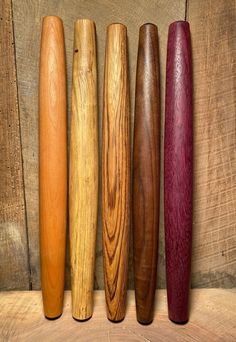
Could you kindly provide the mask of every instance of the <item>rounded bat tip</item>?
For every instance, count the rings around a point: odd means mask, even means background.
[[[89,317],[84,319],[79,319],[73,316],[72,316],[75,321],[83,323],[84,322],[86,322],[91,319],[92,316]]]
[[[145,33],[143,34],[150,32],[148,33],[154,32],[152,33],[156,33],[158,32],[158,28],[157,25],[156,25],[152,23],[145,23],[141,26],[140,27],[140,33]]]
[[[50,21],[57,21],[61,23],[62,23],[62,19],[58,16],[48,15],[49,16],[44,16],[43,18],[43,22]]]
[[[184,20],[181,20],[173,22],[169,25],[169,28],[172,28],[178,26],[188,26],[189,28],[189,22]]]
[[[124,316],[122,319],[118,320],[113,320],[109,318],[108,319],[110,322],[115,323],[120,323],[124,320]]]
[[[88,24],[93,25],[95,26],[95,22],[91,19],[87,18],[83,19],[77,19],[75,22],[76,25],[80,24],[81,26],[81,24],[84,25],[90,25]]]
[[[142,325],[147,326],[151,324],[152,324],[153,320],[148,321],[144,321],[137,319],[138,323]]]
[[[107,30],[108,29],[114,28],[127,30],[127,27],[123,24],[118,22],[116,23],[112,23],[107,26]]]
[[[140,28],[140,29],[143,28],[148,27],[152,27],[156,29],[157,29],[157,25],[156,25],[153,23],[148,22],[143,24],[142,24]]]
[[[188,320],[182,321],[176,321],[172,319],[169,320],[175,324],[180,325],[184,325],[188,323]]]
[[[59,319],[62,315],[61,313],[60,315],[59,315],[55,317],[49,317],[45,315],[45,317],[47,320],[51,320],[50,321]]]

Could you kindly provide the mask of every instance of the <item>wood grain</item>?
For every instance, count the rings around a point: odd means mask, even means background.
[[[28,263],[27,229],[26,225],[25,212],[23,175],[23,170],[21,150],[21,142],[19,124],[19,117],[16,78],[15,51],[13,32],[11,1],[3,0],[0,4],[0,81],[0,182],[0,289],[29,289],[30,285],[30,277]]]
[[[61,315],[62,311],[64,286],[65,256],[67,210],[67,148],[66,125],[66,84],[65,61],[64,39],[63,24],[59,17],[51,16],[43,17],[42,26],[40,65],[39,104],[39,167],[39,191],[40,235],[41,277],[42,292],[44,305],[44,313],[47,318],[55,318]]]
[[[138,0],[136,7],[133,1],[107,0],[97,1],[95,7],[94,0],[71,0],[68,7],[68,0],[49,0],[30,0],[20,0],[22,1],[12,0],[14,12],[14,20],[16,43],[16,57],[17,65],[21,129],[22,135],[22,149],[24,164],[24,172],[29,238],[30,259],[32,282],[33,289],[40,289],[39,251],[38,240],[38,138],[38,81],[41,17],[50,14],[59,15],[63,20],[64,24],[67,61],[67,73],[68,77],[67,88],[67,93],[71,95],[73,48],[73,30],[74,22],[79,18],[91,18],[96,22],[97,40],[98,93],[98,111],[102,114],[103,100],[104,52],[106,36],[106,26],[113,22],[122,22],[128,27],[129,45],[129,53],[131,113],[131,124],[133,120],[138,37],[138,28],[147,21],[158,24],[159,33],[160,63],[161,68],[160,77],[162,127],[163,121],[166,51],[166,42],[169,23],[175,20],[184,19],[186,0],[167,1],[163,0]],[[98,229],[97,234],[95,278],[95,288],[103,288],[102,242],[101,197],[101,183],[100,181],[99,194]],[[158,287],[165,287],[163,226],[163,192],[161,189],[160,214],[160,231],[158,279]],[[133,288],[132,255],[132,249],[130,249],[129,272],[129,288]],[[70,288],[70,271],[69,258],[67,258],[66,271],[66,287]],[[99,147],[101,152],[102,147],[101,141],[102,121],[102,115],[99,115]],[[68,102],[68,113],[71,112],[71,100],[69,95]],[[101,170],[101,154],[100,152],[100,168]],[[163,129],[161,138],[163,142]]]
[[[93,309],[93,298],[94,272],[96,241],[98,202],[98,123],[97,100],[97,78],[95,25],[93,21],[89,20],[79,20],[75,23],[74,36],[73,82],[72,91],[72,106],[71,129],[70,154],[70,224],[71,270],[72,300],[72,313],[74,318],[81,320],[89,319],[92,315]]]
[[[235,184],[236,180],[235,145],[234,133],[235,129],[235,93],[234,89],[235,79],[235,60],[236,32],[234,23],[236,15],[234,0],[218,0],[214,2],[207,0],[187,0],[188,8],[187,15],[191,25],[193,50],[194,102],[194,196],[192,287],[234,287],[236,281],[235,268],[235,217],[236,199]],[[109,23],[118,21],[127,25],[129,34],[129,55],[131,98],[131,124],[133,120],[133,113],[136,60],[138,37],[138,27],[147,21],[158,24],[159,34],[160,57],[161,123],[162,121],[161,145],[163,149],[163,139],[166,48],[168,25],[175,20],[185,19],[185,0],[168,1],[164,0],[138,0],[138,5],[134,6],[132,1],[108,0],[98,1],[94,7],[94,0],[80,1],[71,1],[68,7],[68,0],[55,1],[22,0],[20,1],[12,0],[14,20],[20,120],[23,159],[24,163],[24,175],[30,260],[30,272],[33,289],[40,289],[39,245],[38,228],[38,81],[41,17],[50,13],[62,16],[65,26],[68,84],[68,95],[70,93],[72,70],[73,42],[73,23],[78,18],[92,18],[96,23],[98,42],[98,98],[99,112],[102,112],[102,92],[104,60],[105,34],[106,27]],[[163,152],[161,158],[160,234],[158,260],[158,287],[165,287],[165,269],[163,226]],[[96,249],[95,288],[103,288],[101,209],[99,200],[98,236]],[[11,282],[6,281],[4,288],[29,288],[21,285],[21,279],[11,271]],[[4,244],[8,246],[18,239],[19,228],[12,230],[12,235],[3,238]],[[133,288],[132,258],[130,253],[129,274],[129,288]],[[70,266],[68,257],[66,267],[66,287],[70,288]],[[24,259],[25,251],[21,258],[14,256],[20,264]],[[100,138],[102,116],[101,114],[99,120]],[[13,262],[6,263],[13,268]],[[9,139],[8,146],[13,141]],[[69,109],[71,104],[69,97]]]
[[[190,0],[188,10],[188,16],[191,26],[193,58],[194,100],[194,193],[193,242],[192,285],[198,287],[236,287],[236,156],[235,152],[236,146],[235,134],[236,128],[235,114],[236,102],[235,90],[236,86],[236,31],[234,23],[236,22],[236,12],[235,1],[231,0],[227,1],[219,0],[215,3],[209,0],[201,2]]]
[[[125,317],[128,266],[129,227],[130,187],[130,129],[129,96],[128,70],[127,55],[127,30],[125,26],[121,24],[110,24],[107,29],[107,36],[105,60],[104,85],[103,137],[102,182],[103,238],[104,278],[105,285],[107,309],[107,315],[110,320],[119,321]]]
[[[156,290],[159,218],[160,174],[160,102],[159,79],[158,34],[156,25],[150,24],[145,24],[140,28],[136,78],[136,95],[135,108],[134,131],[133,168],[133,231],[135,294],[138,322],[146,324],[151,323],[153,319],[155,288]]]
[[[169,28],[167,54],[166,85],[165,133],[164,156],[164,197],[165,231],[166,267],[167,287],[169,318],[176,323],[183,323],[188,321],[188,304],[190,280],[191,256],[192,230],[192,211],[193,181],[193,133],[192,92],[192,68],[190,34],[189,23],[185,21],[179,21],[171,24]]]
[[[168,320],[166,290],[158,290],[156,294],[157,302],[153,324],[148,326],[139,325],[135,318],[136,314],[134,292],[128,291],[128,303],[127,314],[125,320],[119,324],[114,324],[106,319],[105,301],[103,291],[96,291],[94,297],[95,302],[94,313],[92,319],[86,322],[79,323],[71,319],[70,292],[65,292],[65,297],[64,314],[59,320],[52,322],[45,320],[42,314],[42,305],[40,293],[35,291],[25,292],[5,292],[0,293],[0,301],[1,305],[0,318],[0,335],[2,341],[38,341],[49,340],[53,342],[64,341],[73,341],[77,340],[85,342],[90,341],[98,342],[102,341],[106,342],[135,341],[162,341],[167,342],[178,341],[176,342],[187,341],[216,342],[221,341],[234,342],[236,338],[236,329],[235,325],[236,317],[236,290],[212,289],[196,289],[191,291],[192,305],[191,319],[188,325],[182,326],[177,326],[173,324]]]

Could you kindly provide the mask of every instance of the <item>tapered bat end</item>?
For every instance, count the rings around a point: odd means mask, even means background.
[[[123,24],[118,22],[116,23],[112,23],[107,26],[107,30],[111,29],[112,28],[117,28],[115,27],[119,28],[122,28],[126,30],[127,30],[127,27]]]
[[[152,324],[153,320],[148,321],[144,321],[140,320],[137,318],[138,323],[142,325],[147,326],[151,324]]]
[[[82,34],[83,30],[88,32],[87,33],[88,35],[91,34],[89,30],[94,30],[95,28],[95,22],[93,20],[89,19],[80,19],[76,20],[74,25],[75,29],[75,30],[79,30],[80,35]]]
[[[152,23],[144,23],[140,28],[139,32],[141,33],[142,31],[146,31],[144,32],[155,30],[153,31],[158,31],[158,29],[156,25]]]
[[[90,24],[95,25],[95,23],[92,19],[86,18],[84,19],[78,19],[74,22],[79,24],[81,23],[82,24]]]
[[[184,325],[188,323],[188,320],[184,321],[177,321],[173,320],[170,318],[169,318],[171,322],[172,322],[178,325]]]
[[[124,320],[124,316],[122,319],[118,320],[113,320],[109,318],[108,319],[110,322],[115,323],[120,323]]]
[[[92,316],[89,317],[84,319],[78,319],[73,316],[72,316],[75,321],[83,323],[84,322],[86,322],[91,319]]]
[[[57,22],[61,24],[63,24],[63,23],[62,19],[58,16],[44,16],[43,19],[43,24],[49,23],[52,22],[50,23],[55,23]]]
[[[170,29],[170,27],[179,26],[189,26],[189,25],[188,21],[183,20],[179,20],[179,21],[172,22],[169,26]]]
[[[61,313],[60,315],[59,315],[55,317],[51,317],[45,316],[46,319],[52,321],[52,320],[56,320],[60,318],[62,315]]]

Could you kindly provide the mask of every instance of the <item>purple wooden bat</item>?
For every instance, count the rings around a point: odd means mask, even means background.
[[[189,23],[185,21],[178,21],[171,24],[169,28],[168,39],[167,64],[166,77],[166,99],[165,122],[164,157],[164,196],[165,230],[166,268],[167,286],[168,308],[169,319],[176,323],[184,324],[188,321],[189,313],[189,292],[190,282],[191,260],[192,218],[192,195],[193,187],[192,183],[193,173],[193,136],[192,95],[192,80],[191,47]]]

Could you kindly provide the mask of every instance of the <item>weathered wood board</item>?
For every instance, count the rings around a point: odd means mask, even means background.
[[[188,324],[184,325],[176,325],[168,320],[166,290],[160,290],[156,292],[156,303],[154,319],[152,324],[147,326],[139,324],[136,320],[135,300],[133,291],[129,291],[128,296],[128,305],[125,320],[118,324],[115,324],[107,320],[106,315],[105,296],[103,291],[95,291],[94,302],[94,311],[93,316],[89,321],[83,322],[76,322],[71,315],[71,296],[69,291],[65,293],[64,311],[61,318],[53,322],[45,319],[42,313],[42,308],[41,293],[36,291],[20,292],[4,292],[0,294],[1,311],[0,314],[0,331],[1,341],[56,341],[73,341],[94,342],[99,341],[108,342],[133,341],[137,342],[148,341],[153,342],[157,341],[170,342],[175,341],[180,342],[184,341],[215,342],[219,341],[232,342],[236,341],[236,329],[235,325],[236,315],[236,291],[223,289],[195,289],[191,291],[191,301],[190,320]]]
[[[193,259],[192,267],[193,271],[192,284],[197,287],[236,287],[236,25],[236,2],[232,0],[201,1],[191,0],[188,4],[188,19],[191,25],[193,58],[194,94],[194,194]]]
[[[150,1],[140,0],[136,2],[115,0],[115,1],[102,0],[96,1],[91,0],[85,1],[55,1],[37,0],[29,1],[25,0],[19,1],[13,0],[17,66],[18,74],[19,97],[21,120],[22,148],[24,163],[24,171],[29,238],[30,260],[33,289],[38,289],[40,285],[38,234],[38,96],[38,69],[41,25],[41,17],[47,15],[58,15],[64,20],[67,60],[69,115],[71,106],[71,81],[73,46],[73,29],[74,21],[78,18],[89,18],[95,21],[97,30],[98,84],[99,117],[100,137],[100,153],[101,146],[102,99],[106,29],[107,25],[113,22],[120,22],[127,25],[128,32],[130,76],[131,108],[131,122],[133,122],[134,91],[139,28],[144,22],[153,22],[158,24],[160,44],[161,82],[162,104],[164,99],[165,69],[167,30],[169,23],[175,20],[184,19],[185,11],[185,0],[171,1],[160,0]],[[96,271],[95,288],[103,288],[102,250],[101,237],[101,206],[99,212],[99,223],[97,240]],[[161,218],[158,283],[162,288],[165,284],[163,246],[163,211],[161,207]],[[130,261],[129,286],[133,287],[132,267]],[[67,268],[67,289],[69,286],[69,262]],[[101,152],[100,154],[100,170],[101,168]],[[101,203],[101,195],[98,202]]]
[[[29,277],[28,256],[27,235],[25,213],[23,178],[21,147],[17,94],[14,38],[12,22],[12,9],[10,0],[2,0],[0,3],[0,289],[29,289]]]

